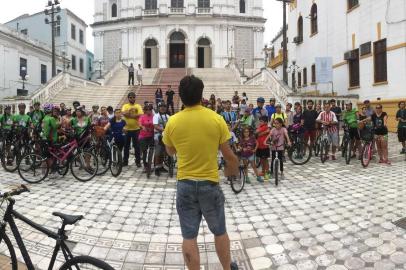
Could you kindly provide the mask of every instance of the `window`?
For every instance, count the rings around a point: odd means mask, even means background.
[[[303,40],[303,20],[302,16],[300,16],[297,23],[297,30],[298,28],[297,39],[298,37],[297,43],[301,43]]]
[[[28,29],[22,29],[20,32],[25,35],[28,35]]]
[[[115,3],[113,3],[111,7],[111,17],[117,17],[117,4]]]
[[[294,71],[291,75],[292,79],[292,88],[295,89],[296,83],[296,74]]]
[[[246,11],[246,5],[245,0],[240,0],[240,13],[245,13]]]
[[[61,24],[60,20],[57,20],[55,26],[54,30],[55,32],[55,37],[60,37],[60,24]]]
[[[82,44],[84,44],[84,34],[83,30],[79,30],[79,42]]]
[[[47,66],[42,64],[41,65],[41,84],[45,84],[47,81]]]
[[[89,66],[89,72],[92,72],[92,59],[89,58],[88,60]]]
[[[303,85],[306,86],[307,84],[307,68],[303,68]]]
[[[27,59],[23,58],[20,58],[20,67],[19,71],[20,77],[22,77],[27,74]],[[24,72],[23,73],[23,68],[25,68],[25,74],[23,74]]]
[[[145,10],[152,10],[157,9],[157,0],[145,0]]]
[[[378,41],[374,42],[374,77],[375,83],[382,82],[386,82],[387,80],[387,62],[386,39],[383,39]]]
[[[76,70],[76,56],[74,55],[72,55],[71,60],[71,64],[72,70]]]
[[[82,74],[84,71],[84,60],[81,58],[80,57],[79,64],[79,69]]]
[[[71,38],[74,40],[76,40],[76,26],[73,24],[71,24]]]
[[[210,8],[210,0],[198,0],[198,8]]]
[[[311,8],[310,16],[311,24],[311,34],[313,35],[317,33],[318,31],[318,25],[317,9],[317,5],[315,4],[313,4]]]
[[[298,87],[300,88],[302,85],[302,81],[301,72],[298,72]]]
[[[316,68],[314,63],[311,67],[311,77],[312,83],[315,83],[316,81]]]
[[[357,0],[347,0],[348,10],[350,10],[355,7],[359,5],[359,1]]]
[[[354,55],[354,57],[353,58],[348,60],[349,70],[349,86],[351,87],[355,87],[359,86],[360,82],[359,73],[359,49],[355,49],[357,50],[353,50],[352,55]]]
[[[171,0],[171,7],[176,8],[183,8],[184,6],[184,1],[182,0]]]

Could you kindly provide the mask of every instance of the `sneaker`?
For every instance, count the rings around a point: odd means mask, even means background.
[[[141,163],[136,163],[137,168],[141,168],[142,167]]]
[[[251,184],[250,178],[248,176],[246,179],[246,183],[249,184]]]
[[[269,173],[265,173],[264,177],[264,181],[266,181],[270,179],[270,174]]]
[[[261,183],[265,182],[264,181],[261,176],[257,176],[256,180]]]
[[[231,262],[230,267],[231,270],[238,270],[239,269],[237,263],[235,262]]]
[[[378,163],[385,163],[385,161],[381,159],[380,159]]]
[[[162,172],[158,169],[160,168],[156,168],[155,170],[155,174],[158,178],[160,176],[160,172]]]
[[[384,161],[384,163],[388,164],[386,165],[391,165],[391,162],[388,160]]]

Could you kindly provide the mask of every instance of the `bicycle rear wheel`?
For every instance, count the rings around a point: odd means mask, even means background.
[[[300,143],[299,144],[295,144],[288,150],[288,154],[289,158],[293,164],[298,165],[303,165],[307,163],[310,160],[311,156],[311,149],[308,144]]]
[[[320,158],[322,163],[326,163],[324,162],[328,159],[328,155],[329,145],[326,141],[322,141],[320,148]]]
[[[279,182],[279,165],[280,167],[279,162],[280,162],[278,158],[277,158],[275,159],[274,160],[274,161],[272,165],[273,167],[273,172],[275,181],[275,185],[278,186]]]
[[[345,144],[345,159],[347,166],[350,162],[352,153],[351,154],[352,150],[351,152],[352,148],[351,150],[352,147],[351,140],[347,140]]]
[[[122,154],[119,148],[116,144],[113,144],[111,148],[111,161],[110,168],[111,174],[115,177],[119,176],[121,174],[122,170],[123,163],[122,158]]]
[[[18,268],[18,264],[15,251],[13,246],[10,240],[6,234],[5,232],[1,232],[0,235],[0,249],[5,251],[1,252],[7,256],[8,257],[3,258],[1,263],[2,263],[1,267],[5,267],[0,269],[6,269],[17,270]],[[6,253],[6,250],[8,250],[8,253]]]
[[[88,256],[78,256],[71,259],[66,262],[61,266],[60,270],[69,270],[73,269],[88,270],[113,270],[115,269],[106,263],[98,259]]]
[[[1,162],[4,169],[8,172],[14,172],[17,170],[18,166],[18,162],[20,158],[20,150],[18,146],[11,143],[12,142],[8,142],[3,145],[3,150]]]
[[[110,150],[108,146],[107,145],[103,143],[102,145],[98,146],[96,146],[95,151],[95,155],[97,156],[98,162],[98,170],[96,174],[97,175],[102,175],[106,173],[109,169],[112,161],[111,160]]]
[[[92,152],[86,151],[79,151],[73,158],[70,163],[70,169],[73,176],[78,180],[84,182],[86,182],[90,180],[96,175],[98,167],[98,163],[97,158]]]
[[[154,156],[154,148],[153,146],[149,146],[148,148],[147,159],[147,164],[146,168],[147,178],[149,179],[151,175],[152,171],[153,160]]]
[[[41,156],[37,154],[28,154],[22,158],[19,162],[18,167],[18,172],[21,178],[25,181],[29,183],[38,183],[44,180],[47,176],[49,172],[49,166],[46,158]]]
[[[362,154],[361,163],[364,168],[368,167],[369,163],[371,159],[372,155],[371,150],[372,152],[372,142],[367,142],[369,143],[365,143],[362,150]]]
[[[244,167],[245,166],[240,166],[239,169],[239,175],[235,177],[231,177],[230,180],[231,187],[234,193],[236,194],[240,193],[243,189],[244,188],[247,177]]]

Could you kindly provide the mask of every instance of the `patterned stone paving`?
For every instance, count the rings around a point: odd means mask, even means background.
[[[276,188],[272,182],[256,183],[247,186],[243,192],[237,195],[233,194],[229,186],[222,184],[226,199],[227,228],[231,239],[232,257],[242,269],[268,269],[289,270],[326,269],[330,270],[361,269],[406,269],[406,231],[390,223],[406,215],[406,163],[399,154],[400,147],[395,142],[395,137],[391,136],[392,147],[390,153],[392,166],[377,164],[375,160],[367,169],[362,168],[360,162],[353,160],[349,166],[341,159],[323,164],[315,157],[306,166],[294,166],[288,161],[285,169],[285,180]],[[116,269],[170,270],[185,269],[181,252],[181,234],[175,206],[175,180],[162,177],[147,179],[132,163],[125,172],[117,179],[108,175],[97,178],[87,183],[78,182],[70,176],[57,179],[55,185],[48,181],[31,187],[31,193],[18,197],[15,209],[41,224],[56,229],[60,224],[59,219],[50,215],[54,210],[74,214],[83,214],[86,218],[70,228],[70,240],[74,253],[94,256],[108,262]],[[46,269],[54,242],[23,224],[18,223],[27,246],[38,269]],[[213,237],[203,220],[198,239],[202,262],[201,270],[222,269],[215,253]],[[22,183],[18,176],[0,170],[0,190],[6,190],[13,184]],[[0,245],[0,254],[5,254],[5,245]]]

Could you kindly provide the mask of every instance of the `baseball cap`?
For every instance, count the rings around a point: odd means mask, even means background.
[[[262,97],[258,97],[257,100],[257,102],[264,103],[265,101],[266,100]]]

